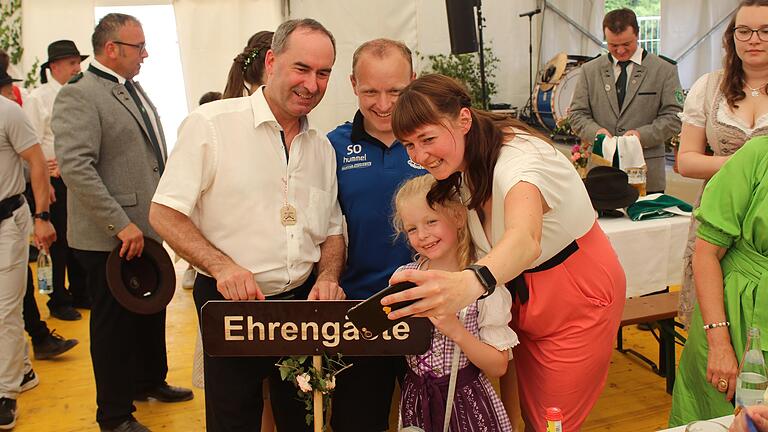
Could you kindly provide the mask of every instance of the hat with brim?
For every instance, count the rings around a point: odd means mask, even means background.
[[[626,208],[637,200],[639,195],[638,190],[631,186],[628,182],[628,176],[624,171],[610,166],[597,166],[589,171],[584,181],[586,188],[593,206],[597,210],[608,210],[613,209]]]
[[[109,288],[116,300],[124,307],[130,311],[140,314],[155,314],[165,309],[174,295],[176,280],[175,272],[171,259],[162,244],[148,237],[144,237],[144,247],[141,257],[136,256],[129,261],[118,256],[122,245],[118,245],[109,255],[106,262],[106,277]]]
[[[0,71],[0,86],[4,86],[16,82],[21,82],[22,80],[13,78],[5,71]]]
[[[56,60],[71,57],[79,57],[81,62],[86,59],[89,55],[81,55],[74,42],[70,40],[57,40],[48,45],[48,60],[41,65],[41,83],[47,83],[47,75],[45,70],[50,67],[50,63]]]

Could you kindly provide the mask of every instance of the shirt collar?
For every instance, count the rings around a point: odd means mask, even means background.
[[[51,77],[45,85],[49,87],[53,91],[57,92],[63,87],[53,76],[49,76]]]
[[[282,130],[282,128],[277,121],[266,100],[264,93],[265,86],[261,85],[255,92],[249,96],[254,117],[254,127],[257,127],[261,124],[267,122],[273,123],[277,128]],[[304,116],[299,119],[300,123],[300,129],[299,133],[310,132],[318,133],[316,128],[312,125],[307,117]]]
[[[641,47],[638,47],[638,48],[629,60],[635,64],[640,65],[642,64],[642,60],[645,58],[646,54],[645,50]],[[609,58],[613,66],[617,66],[617,62],[609,53]]]
[[[361,111],[357,110],[352,123],[351,140],[354,142],[362,141],[364,140],[380,146],[384,148],[388,148],[385,144],[375,137],[369,134],[365,129],[364,121],[364,117]],[[392,146],[396,145],[400,142],[396,140]]]
[[[105,66],[99,62],[94,58],[91,62],[91,66],[116,78],[117,82],[124,85],[127,79],[123,77],[109,68]]]

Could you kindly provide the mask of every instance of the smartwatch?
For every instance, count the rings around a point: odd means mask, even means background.
[[[50,221],[50,213],[46,211],[44,211],[42,212],[33,214],[32,217],[36,219],[39,219],[45,221]]]
[[[491,272],[487,267],[482,265],[472,264],[465,268],[464,270],[471,270],[485,290],[486,292],[477,299],[483,299],[491,295],[495,291],[497,282],[495,278]]]

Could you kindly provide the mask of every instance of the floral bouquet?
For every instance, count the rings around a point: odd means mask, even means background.
[[[583,179],[586,175],[586,170],[588,163],[590,159],[590,144],[587,142],[582,142],[579,144],[575,144],[571,149],[571,160],[573,164],[576,169],[580,174]]]
[[[279,369],[282,380],[292,382],[297,388],[298,398],[304,401],[307,412],[305,419],[307,424],[311,425],[314,419],[314,391],[318,391],[322,395],[323,401],[323,412],[326,412],[330,404],[331,396],[336,384],[336,375],[352,365],[345,364],[341,359],[341,355],[332,357],[323,356],[323,367],[319,370],[312,366],[312,356],[298,356],[281,359],[276,365]]]

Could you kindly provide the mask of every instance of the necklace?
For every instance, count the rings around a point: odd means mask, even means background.
[[[767,85],[768,85],[768,82],[765,83],[761,85],[756,88],[752,88],[749,84],[745,82],[745,84],[751,91],[751,96],[756,97],[758,97],[760,94],[760,90]]]

